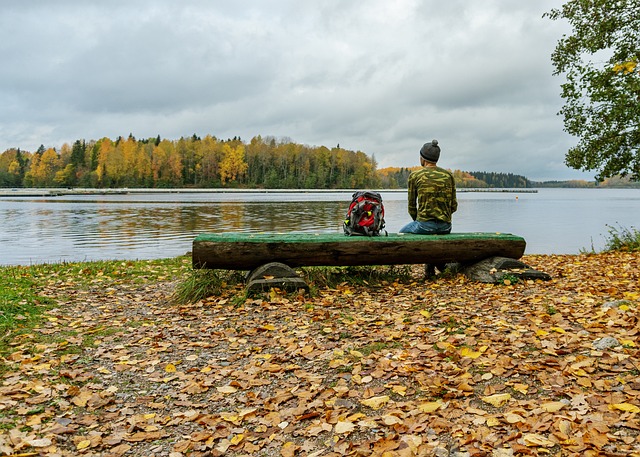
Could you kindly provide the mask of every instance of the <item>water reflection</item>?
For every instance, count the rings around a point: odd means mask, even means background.
[[[197,234],[207,232],[342,232],[342,223],[352,192],[256,194],[136,194],[81,197],[22,199],[0,199],[0,265],[108,259],[148,259],[181,255],[190,250],[193,239]],[[465,232],[477,231],[514,233],[527,239],[527,253],[576,253],[593,245],[597,249],[602,247],[607,224],[637,227],[637,216],[640,212],[640,191],[628,190],[609,191],[562,189],[544,190],[537,194],[473,193],[459,194],[459,210],[454,216],[454,231]],[[397,232],[409,219],[406,209],[405,193],[383,193],[388,232]]]
[[[12,207],[2,213],[3,224],[0,233],[0,264],[22,264],[79,260],[156,258],[180,255],[190,250],[191,241],[198,233],[235,231],[242,232],[337,232],[342,230],[341,223],[345,209],[344,202],[236,202],[186,203],[145,203],[115,204],[103,202],[67,202],[58,205],[40,201],[22,208]]]

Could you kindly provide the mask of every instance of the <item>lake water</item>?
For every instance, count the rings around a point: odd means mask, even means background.
[[[37,263],[118,259],[148,259],[172,257],[190,252],[193,238],[200,233],[237,231],[250,232],[342,232],[341,224],[353,191],[305,192],[209,192],[179,193],[154,192],[117,195],[97,195],[42,197],[0,197],[0,265],[26,265]],[[638,228],[640,217],[640,189],[539,189],[537,193],[513,192],[458,192],[459,208],[454,215],[453,232],[497,232],[510,233],[524,237],[527,243],[526,254],[576,254],[583,250],[602,250],[611,227]],[[397,232],[408,220],[405,191],[382,191],[388,232]]]

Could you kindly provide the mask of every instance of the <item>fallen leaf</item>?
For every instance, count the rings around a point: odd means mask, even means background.
[[[482,397],[482,401],[483,401],[497,408],[504,406],[511,398],[511,396],[508,392],[503,394],[496,394]]]
[[[234,446],[240,443],[244,438],[244,434],[237,434],[232,437],[230,441],[231,445],[235,445]]]
[[[289,442],[284,443],[280,450],[280,455],[283,457],[294,457],[296,453],[300,448],[301,447],[297,445],[294,443],[289,441]]]
[[[425,413],[430,413],[435,411],[439,409],[443,406],[443,402],[428,402],[424,403],[421,403],[418,407],[419,410]]]
[[[385,425],[390,426],[401,424],[403,424],[403,420],[396,416],[391,414],[389,415],[385,415],[381,417],[382,421]]]
[[[216,390],[221,393],[227,394],[231,394],[237,392],[238,389],[232,386],[227,385],[225,386],[216,387]]]
[[[346,434],[350,433],[355,429],[355,425],[351,422],[343,421],[338,421],[335,426],[334,428],[334,432],[338,434]]]
[[[89,440],[83,440],[79,442],[78,442],[76,446],[76,449],[79,450],[85,449],[89,447],[91,445],[91,441]]]
[[[387,403],[390,399],[390,397],[386,395],[382,395],[384,396],[379,396],[373,397],[363,400],[361,400],[361,404],[365,406],[369,407],[375,410],[379,409]]]
[[[523,443],[527,446],[539,446],[551,448],[557,444],[540,434],[529,433],[524,435],[522,439]]]
[[[470,348],[468,347],[463,347],[460,351],[460,356],[468,358],[475,359],[481,356],[483,354],[479,351],[474,351]]]
[[[541,405],[542,408],[547,412],[556,412],[567,406],[565,403],[558,401],[554,401],[552,402],[546,402]]]
[[[611,404],[609,405],[609,409],[614,410],[618,410],[626,412],[639,413],[640,411],[640,407],[630,403],[618,403],[616,404]]]

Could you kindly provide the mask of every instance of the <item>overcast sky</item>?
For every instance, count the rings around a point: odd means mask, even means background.
[[[418,165],[418,151],[424,142],[438,138],[443,152],[439,165],[452,169],[516,173],[535,180],[591,179],[595,173],[581,173],[564,166],[565,151],[577,141],[562,131],[560,77],[552,75],[550,56],[559,38],[568,31],[566,24],[542,18],[544,12],[562,5],[562,0],[327,0],[311,1],[289,0],[122,0],[3,0],[0,4],[0,151],[14,146],[34,152],[40,144],[56,148],[79,139],[126,136],[174,138],[211,134],[222,139],[240,136],[245,142],[257,135],[287,138],[302,144],[359,150],[376,157],[379,167]]]

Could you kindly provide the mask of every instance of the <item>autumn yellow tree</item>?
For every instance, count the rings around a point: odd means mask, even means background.
[[[220,180],[223,185],[229,181],[234,181],[245,174],[248,168],[248,165],[245,159],[245,148],[243,143],[233,147],[228,144],[223,145],[223,157],[220,166]]]
[[[98,162],[97,173],[100,183],[104,187],[111,187],[117,185],[118,181],[121,180],[124,174],[125,167],[121,148],[116,147],[116,145],[111,139],[104,137],[99,143]]]
[[[176,150],[174,143],[168,140],[162,140],[159,145],[154,147],[153,152],[152,165],[153,176],[156,186],[163,187],[173,187],[182,185],[182,166],[181,159]]]
[[[38,187],[53,187],[56,173],[59,169],[60,163],[60,158],[57,152],[53,148],[49,148],[40,155],[35,153],[30,168],[25,177],[25,179],[30,185]]]
[[[210,135],[206,135],[200,142],[200,154],[202,158],[198,172],[198,180],[206,185],[211,185],[218,179],[220,162],[222,159],[222,149],[223,144],[214,137]]]

